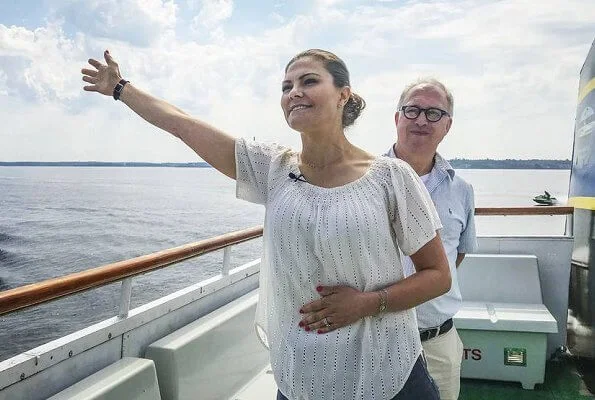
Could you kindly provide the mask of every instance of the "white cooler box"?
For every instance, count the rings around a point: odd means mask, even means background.
[[[557,322],[543,303],[536,256],[525,255],[477,254],[479,255],[468,255],[458,269],[459,282],[464,303],[462,308],[453,319],[464,346],[461,376],[465,378],[474,378],[521,382],[524,389],[533,389],[536,384],[544,382],[546,356],[547,352],[547,333],[557,333]]]

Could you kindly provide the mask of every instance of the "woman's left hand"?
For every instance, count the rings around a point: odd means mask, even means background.
[[[363,292],[348,286],[317,286],[317,291],[321,296],[321,298],[305,305],[299,310],[304,316],[298,325],[308,331],[314,331],[318,333],[325,333],[353,323],[368,315],[374,314],[369,310],[375,310],[378,306],[379,299],[376,293],[372,292]]]

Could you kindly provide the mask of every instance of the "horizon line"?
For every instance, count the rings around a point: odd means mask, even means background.
[[[0,164],[19,163],[35,163],[40,164],[44,163],[48,164],[55,163],[90,163],[113,164],[209,164],[205,161],[164,161],[160,162],[154,161],[98,161],[94,160],[80,161],[65,160],[57,161],[32,161],[28,160],[6,161],[0,160]],[[548,161],[571,162],[571,159],[539,158],[523,159],[525,158],[508,158],[504,159],[500,158],[460,158],[446,158],[450,161],[454,160],[465,161]]]

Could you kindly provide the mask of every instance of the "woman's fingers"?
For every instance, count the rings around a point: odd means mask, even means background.
[[[338,327],[331,323],[330,326],[326,326],[326,324],[323,324],[323,326],[316,329],[316,333],[321,334],[327,333],[334,330],[338,328]]]
[[[323,311],[308,314],[300,321],[299,326],[301,327],[305,327],[309,326],[314,325],[318,322],[323,320],[329,312],[326,310],[321,310]]]
[[[349,288],[345,286],[325,286],[319,285],[316,289],[319,295],[325,297],[323,296],[328,296],[337,293],[345,288]]]
[[[333,316],[329,314],[329,315],[324,316],[325,312],[308,314],[298,325],[307,331],[312,331],[320,333],[328,332],[339,327],[336,323],[333,323]]]
[[[88,63],[94,67],[98,70],[102,67],[104,67],[105,66],[98,61],[94,59],[90,59],[89,58]]]
[[[118,65],[114,60],[107,50],[104,52],[105,64],[93,58],[88,59],[88,63],[95,68],[85,68],[81,69],[83,81],[93,84],[82,87],[86,91],[94,91],[108,96],[113,94],[114,88],[121,79]]]
[[[92,77],[96,77],[98,73],[98,71],[84,68],[81,70],[82,74],[87,75]]]
[[[332,318],[333,317],[329,316],[323,318],[315,323],[309,326],[311,330],[316,332],[319,333],[325,333],[337,328],[339,327],[332,322]]]
[[[306,314],[318,311],[324,308],[324,305],[322,299],[319,299],[308,303],[301,307],[300,312],[300,313],[305,314]]]
[[[86,75],[82,77],[82,80],[89,83],[96,84],[98,80],[95,77],[87,76]]]
[[[107,49],[104,53],[104,57],[107,64],[109,66],[116,63],[113,59],[108,50]]]
[[[370,294],[362,292],[356,289],[346,286],[320,286],[315,289],[323,297],[302,306],[299,311],[303,315],[301,320],[298,325],[308,331],[313,331],[319,333],[326,333],[351,324],[356,322],[368,314],[365,305],[369,303],[365,301]]]

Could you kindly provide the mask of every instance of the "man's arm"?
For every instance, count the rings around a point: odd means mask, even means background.
[[[477,251],[478,246],[476,233],[474,213],[475,209],[473,187],[467,183],[467,200],[465,205],[467,217],[465,227],[459,237],[459,242],[457,256],[455,263],[457,269],[463,260],[464,260],[466,253],[473,253]]]
[[[455,263],[457,269],[461,263],[464,259],[465,257],[465,253],[459,253],[458,252],[457,257]]]

